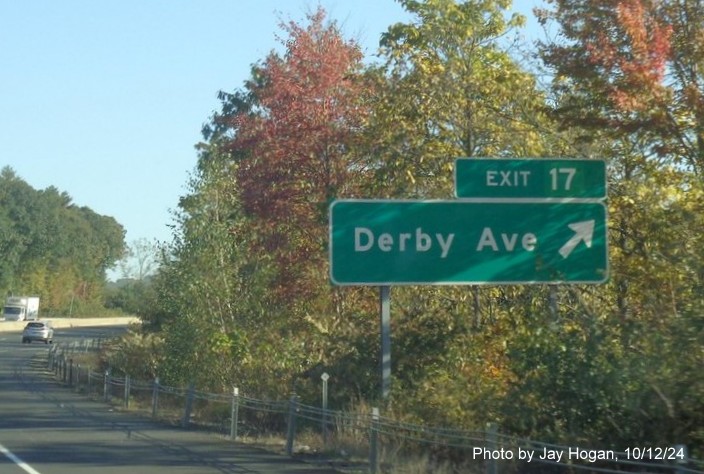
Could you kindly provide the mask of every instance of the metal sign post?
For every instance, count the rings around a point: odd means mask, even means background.
[[[390,388],[391,364],[391,339],[390,316],[390,286],[380,286],[380,313],[381,341],[380,367],[381,371],[381,398],[384,400],[388,399]]]

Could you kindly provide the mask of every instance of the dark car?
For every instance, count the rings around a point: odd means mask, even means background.
[[[50,322],[46,321],[34,321],[27,323],[23,331],[22,338],[22,343],[30,343],[33,341],[42,341],[46,344],[53,343],[53,329]]]

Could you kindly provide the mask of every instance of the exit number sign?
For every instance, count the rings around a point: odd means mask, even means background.
[[[518,202],[522,200],[549,199],[580,201],[598,201],[606,198],[606,175],[605,162],[601,160],[569,159],[507,159],[461,158],[456,160],[455,173],[455,190],[457,198],[484,200],[488,199]]]

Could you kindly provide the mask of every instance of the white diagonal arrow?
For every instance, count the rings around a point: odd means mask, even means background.
[[[590,220],[569,224],[568,227],[576,233],[562,246],[559,251],[563,258],[567,258],[582,240],[588,248],[591,248],[595,222],[594,220]]]

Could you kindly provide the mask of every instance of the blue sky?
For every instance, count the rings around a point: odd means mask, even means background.
[[[35,190],[53,186],[69,194],[76,205],[87,206],[101,214],[112,216],[127,229],[127,243],[140,239],[170,241],[173,210],[186,190],[188,175],[197,161],[194,146],[200,139],[201,126],[218,107],[217,91],[238,89],[249,76],[251,64],[263,59],[271,49],[278,48],[279,19],[301,20],[320,3],[341,26],[346,37],[357,39],[368,58],[375,53],[380,34],[394,23],[410,19],[395,0],[81,0],[28,0],[0,2],[0,167],[9,166]],[[527,14],[539,0],[515,0],[516,8]]]

